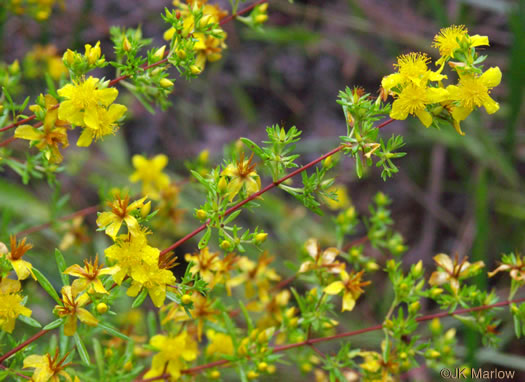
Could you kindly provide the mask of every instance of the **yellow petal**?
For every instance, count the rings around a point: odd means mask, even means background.
[[[457,122],[465,120],[472,111],[473,110],[472,108],[462,107],[454,107],[452,111],[452,116]]]
[[[108,106],[109,105],[115,100],[118,95],[118,90],[115,88],[105,88],[107,89],[103,89],[97,90],[97,96],[99,100],[104,106]]]
[[[16,128],[14,136],[17,137],[15,138],[30,140],[30,141],[35,140],[41,140],[43,136],[43,133],[39,131],[30,125],[23,125]]]
[[[345,294],[344,292],[343,298],[342,311],[352,311],[355,306],[356,302],[356,301],[352,295],[351,293],[347,292]]]
[[[432,123],[432,115],[427,111],[423,109],[421,110],[416,110],[415,113],[417,117],[418,117],[423,124],[424,126],[428,128]]]
[[[37,368],[41,367],[47,363],[47,361],[45,356],[37,355],[31,355],[27,357],[26,357],[23,362],[23,368]]]
[[[75,334],[77,326],[77,320],[76,316],[72,315],[68,315],[64,324],[64,334],[67,336],[72,336]]]
[[[81,321],[86,324],[90,326],[97,326],[98,324],[98,320],[87,310],[83,308],[78,308],[77,311],[77,315],[80,320]]]
[[[89,147],[92,142],[93,138],[93,134],[91,130],[87,128],[84,128],[78,140],[77,141],[77,146],[80,147]]]
[[[488,36],[487,36],[474,35],[469,37],[469,42],[471,47],[484,46],[489,46],[489,41]]]
[[[331,295],[334,295],[339,293],[344,289],[344,285],[343,282],[339,281],[335,281],[324,288],[324,293]]]
[[[502,74],[500,68],[498,67],[492,67],[488,69],[480,76],[480,79],[484,85],[488,87],[488,88],[492,88],[498,86],[500,83],[502,78]]]

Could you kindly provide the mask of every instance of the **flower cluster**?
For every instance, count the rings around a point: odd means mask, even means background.
[[[435,36],[433,46],[438,48],[441,57],[436,63],[440,68],[436,71],[430,70],[428,66],[431,60],[426,54],[418,53],[411,53],[399,56],[396,64],[397,72],[384,77],[381,84],[383,93],[395,97],[390,115],[393,119],[404,120],[409,115],[417,116],[426,127],[439,123],[439,120],[447,120],[451,122],[459,134],[463,135],[460,124],[475,108],[484,107],[489,115],[499,110],[499,104],[490,97],[490,90],[501,83],[501,70],[497,67],[492,67],[483,72],[481,64],[486,56],[479,56],[475,49],[479,46],[490,45],[487,37],[478,35],[470,36],[467,29],[463,26],[452,26],[443,29]],[[447,62],[458,77],[458,82],[447,86],[443,83],[448,77],[442,73]]]

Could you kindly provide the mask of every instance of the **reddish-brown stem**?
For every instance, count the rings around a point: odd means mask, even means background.
[[[310,346],[315,344],[353,336],[365,333],[379,330],[383,328],[382,323],[374,326],[353,331],[345,332],[331,336],[309,339],[301,342],[276,346],[272,350],[273,353],[282,352],[287,350],[304,346]],[[525,298],[515,299],[516,300],[504,301],[493,304],[470,308],[459,309],[453,312],[442,312],[423,316],[416,319],[416,321],[421,322],[432,320],[436,318],[440,318],[491,309],[493,308],[506,306],[515,303],[520,303],[525,302]],[[181,373],[186,374],[196,374],[204,370],[211,368],[225,365],[231,363],[227,360],[220,360],[206,364],[200,365],[190,369],[182,370]],[[146,381],[151,381],[156,380],[151,378]]]
[[[27,380],[31,380],[31,377],[25,375],[15,371],[11,370],[5,366],[0,364],[0,368],[18,376]]]
[[[0,357],[0,363],[1,363],[8,358],[38,339],[50,331],[51,330],[48,330],[42,329],[34,335],[1,356]]]
[[[219,25],[223,25],[231,21],[236,17],[243,14],[248,12],[258,5],[268,1],[269,0],[259,0],[254,3],[233,15],[223,18],[219,23]],[[33,115],[29,117],[13,123],[4,127],[0,129],[0,133],[6,131],[16,127],[22,124],[27,123],[35,119],[37,115]],[[145,70],[167,63],[168,61],[167,57],[163,59],[150,65],[145,65],[140,68],[143,70]],[[124,75],[114,79],[109,82],[109,86],[114,86],[119,82],[130,77],[130,75]],[[16,138],[12,137],[5,141],[0,143],[0,147],[7,145]],[[53,109],[58,108],[59,104],[58,104],[53,107]],[[168,51],[164,54],[167,55]]]

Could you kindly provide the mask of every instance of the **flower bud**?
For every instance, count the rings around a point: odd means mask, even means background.
[[[205,210],[200,209],[196,211],[196,216],[199,220],[203,221],[204,220],[207,218],[207,214]]]
[[[409,313],[413,314],[419,311],[420,307],[420,305],[419,301],[418,301],[411,303],[409,306]]]
[[[169,41],[171,41],[176,31],[175,28],[172,27],[170,28],[164,32],[163,36],[164,40]]]
[[[123,47],[122,45],[123,50],[127,52],[128,51],[130,51],[132,47],[130,41],[126,38],[128,37],[124,37],[123,44],[122,43]]]
[[[69,65],[73,65],[75,61],[75,52],[69,49],[66,49],[68,50],[64,53],[63,58],[64,63]]]
[[[141,207],[140,212],[141,216],[144,218],[146,218],[149,214],[151,210],[151,201],[149,201]]]
[[[376,271],[380,268],[378,264],[377,263],[373,261],[370,261],[366,263],[365,267],[368,272],[371,272]]]
[[[220,244],[220,248],[224,250],[229,250],[231,247],[231,245],[229,241],[225,240],[223,240]]]
[[[106,348],[104,352],[105,357],[108,358],[112,356],[113,354],[113,352],[111,348]]]
[[[256,234],[255,237],[255,244],[262,244],[266,239],[268,235],[267,233],[263,232]]]
[[[166,47],[166,45],[164,45],[160,48],[156,50],[158,51],[155,52],[153,57],[157,60],[161,60],[164,56]]]
[[[323,167],[328,168],[332,165],[333,161],[332,156],[328,156],[323,162]]]
[[[251,380],[255,379],[259,377],[259,374],[255,371],[252,370],[247,373],[247,378]]]
[[[108,310],[108,305],[102,302],[98,304],[96,308],[98,313],[101,314],[103,314],[107,312]]]
[[[260,362],[257,366],[258,370],[262,372],[265,372],[267,370],[268,366],[269,365],[265,362]]]
[[[427,351],[427,357],[432,358],[436,358],[440,357],[441,353],[434,349]]]
[[[268,3],[264,3],[260,5],[259,5],[257,9],[262,13],[266,12],[268,8]]]
[[[433,298],[435,298],[441,294],[442,292],[443,294],[443,289],[441,288],[433,288],[430,292],[430,296]]]
[[[255,21],[257,24],[261,24],[267,21],[268,20],[268,16],[265,14],[260,14],[255,17]]]
[[[218,189],[221,193],[225,192],[228,186],[228,183],[225,177],[221,177],[218,183]]]
[[[133,366],[132,362],[130,361],[129,361],[125,363],[123,367],[124,370],[129,372],[130,371],[132,370]]]
[[[169,88],[173,87],[174,83],[170,80],[166,78],[162,78],[159,82],[162,88],[168,89]]]
[[[220,372],[217,370],[213,370],[209,375],[211,379],[219,379],[220,377]]]
[[[187,294],[184,294],[181,298],[181,302],[185,305],[187,305],[191,303],[192,302],[192,298],[191,295]]]
[[[18,60],[17,59],[9,66],[9,70],[10,74],[17,74],[20,70],[20,65]]]
[[[199,66],[195,65],[191,65],[190,68],[191,73],[195,75],[201,74],[202,70]]]
[[[421,260],[419,260],[417,264],[414,266],[413,271],[413,272],[416,277],[420,276],[423,269],[423,265]]]

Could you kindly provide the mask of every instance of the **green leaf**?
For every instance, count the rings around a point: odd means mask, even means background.
[[[141,306],[147,296],[147,290],[146,288],[142,288],[141,292],[139,294],[135,299],[132,304],[132,308],[137,308]]]
[[[99,378],[100,380],[104,380],[105,375],[104,362],[104,356],[102,351],[102,347],[99,341],[95,338],[92,339],[93,343],[93,347],[95,358],[95,359],[99,374]]]
[[[105,330],[109,333],[115,336],[127,341],[131,341],[131,338],[125,335],[119,331],[108,324],[103,323],[99,323],[98,326],[99,327]]]
[[[211,236],[212,231],[211,228],[208,227],[205,233],[201,239],[198,244],[198,248],[201,249],[202,249],[207,246],[208,243]]]
[[[89,366],[91,363],[87,350],[80,336],[79,336],[78,332],[75,332],[74,337],[75,342],[77,351],[83,363]]]
[[[18,318],[19,320],[28,325],[33,327],[40,328],[43,326],[36,320],[30,317],[22,316],[24,315],[19,315]]]
[[[39,283],[42,287],[58,304],[62,305],[62,302],[59,297],[56,291],[52,285],[46,277],[37,269],[33,267],[32,269]]]
[[[64,321],[63,317],[58,319],[48,324],[42,329],[45,330],[51,330],[56,328],[60,326]]]
[[[55,257],[60,276],[62,281],[63,285],[69,285],[69,276],[63,273],[67,267],[66,264],[64,257],[60,250],[58,248],[56,249],[55,250]]]

